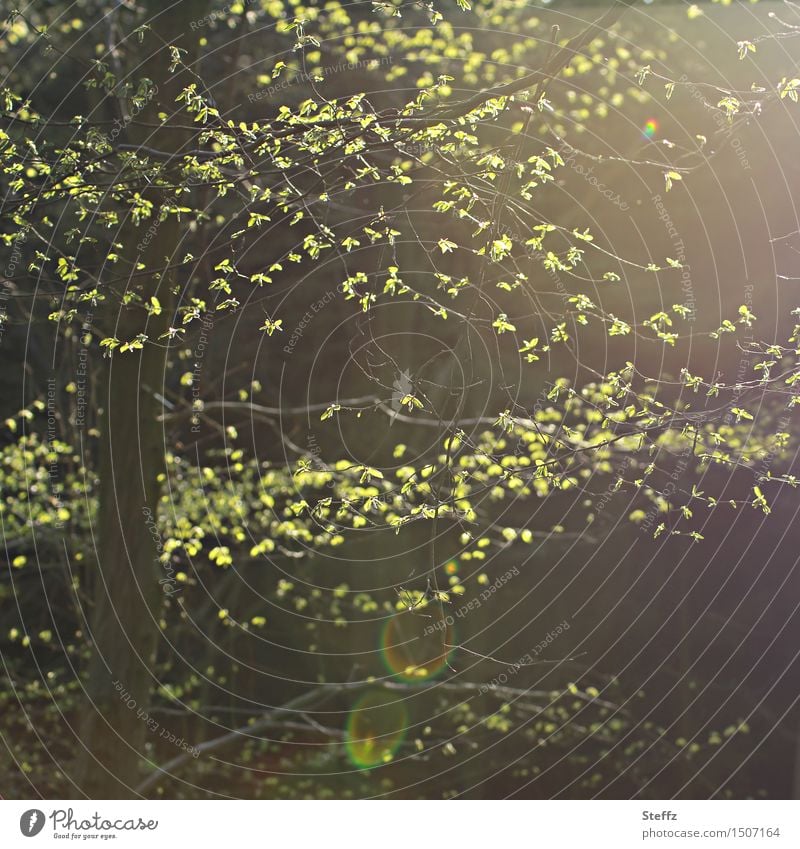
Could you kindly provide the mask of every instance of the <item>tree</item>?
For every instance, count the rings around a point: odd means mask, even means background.
[[[48,48],[29,74],[15,68],[5,89],[0,154],[6,244],[25,251],[26,272],[5,282],[33,320],[46,313],[65,345],[87,336],[106,396],[98,409],[97,447],[80,458],[100,478],[86,520],[98,542],[95,562],[87,570],[86,639],[91,648],[76,789],[94,798],[125,796],[156,783],[140,770],[151,757],[151,699],[160,683],[153,669],[173,651],[168,619],[182,614],[170,592],[190,578],[199,555],[225,570],[242,558],[271,560],[336,549],[359,530],[392,531],[402,540],[426,540],[426,564],[399,593],[396,610],[429,615],[444,623],[464,586],[443,571],[456,541],[461,560],[477,564],[492,550],[532,544],[536,531],[514,515],[519,501],[567,505],[598,522],[597,502],[624,486],[637,494],[630,520],[653,533],[703,539],[692,514],[701,507],[721,509],[722,498],[695,485],[709,467],[743,470],[754,480],[730,505],[769,512],[774,491],[797,480],[773,465],[790,454],[798,330],[757,342],[752,302],[701,332],[715,343],[740,346],[741,373],[730,381],[696,368],[682,354],[698,316],[689,291],[647,313],[602,306],[623,281],[634,288],[657,276],[679,291],[686,257],[625,255],[585,223],[566,223],[544,211],[557,179],[578,177],[622,212],[627,204],[587,165],[617,159],[660,181],[663,193],[677,191],[705,166],[704,148],[768,109],[796,101],[799,82],[788,74],[769,91],[694,81],[625,48],[610,62],[617,22],[632,3],[620,0],[564,33],[531,16],[524,4],[374,3],[374,9],[268,3],[216,10],[199,0],[163,7],[92,6],[87,19],[103,25],[103,40],[52,7],[12,13],[6,26],[19,53]],[[357,363],[365,393],[288,405],[262,402],[258,380],[243,381],[231,395],[204,393],[199,344],[218,320],[251,321],[255,311],[269,363],[313,345],[305,329],[317,313],[334,310],[329,291],[350,310],[360,338]],[[638,158],[584,150],[569,124],[588,125],[570,81],[601,68],[637,76],[641,96],[700,100],[714,114],[715,134]],[[307,434],[370,422],[369,445],[333,457],[294,442],[286,416],[305,417]],[[278,431],[266,461],[241,443],[239,429],[259,418]],[[398,367],[390,332],[410,326],[445,345],[406,339],[406,353],[420,357],[415,374]],[[441,627],[434,652],[393,671],[424,679],[435,659],[448,656],[450,635]],[[513,44],[461,27],[462,21],[521,34]],[[580,343],[608,339],[608,362],[582,357]],[[743,62],[777,33],[738,42]],[[663,370],[649,373],[642,345],[664,352]],[[40,88],[46,61],[63,89]],[[28,407],[10,421],[27,439]],[[299,386],[305,380],[297,357],[286,367]],[[80,68],[79,84],[61,96],[73,68]],[[241,625],[235,613],[220,607],[219,621]],[[221,442],[187,446],[195,433]],[[481,363],[475,352],[480,345],[497,351]],[[269,60],[247,63],[266,43]],[[583,95],[601,104],[617,93]],[[670,219],[661,195],[654,208]]]
[[[133,346],[129,356],[112,358],[105,379],[103,438],[100,447],[97,568],[88,633],[94,647],[87,683],[88,708],[82,723],[81,738],[84,746],[78,784],[92,798],[121,798],[136,784],[148,728],[130,704],[147,709],[154,684],[152,668],[156,658],[163,594],[157,548],[152,535],[142,530],[147,516],[156,508],[166,470],[163,428],[157,419],[161,411],[158,390],[165,387],[169,321],[175,310],[179,284],[173,264],[183,245],[177,211],[158,222],[157,232],[139,246],[139,210],[162,210],[172,202],[172,194],[153,181],[148,185],[138,182],[132,198],[131,212],[116,219],[112,229],[123,271],[122,301],[103,297],[102,316],[96,324],[104,329],[106,340],[120,336]],[[150,54],[133,53],[131,69],[120,79],[106,80],[107,99],[118,98],[120,115],[114,119],[114,128],[123,125],[121,143],[141,148],[152,145],[164,155],[178,158],[196,134],[173,125],[172,105],[190,79],[172,66],[177,55],[188,64],[196,57],[197,46],[190,38],[189,22],[202,17],[208,7],[204,0],[195,0],[165,8],[159,3],[144,4],[147,22],[156,39]],[[126,700],[120,698],[119,681],[125,682]],[[143,67],[149,76],[138,82]],[[126,181],[124,164],[118,179]],[[141,344],[150,335],[152,344]]]

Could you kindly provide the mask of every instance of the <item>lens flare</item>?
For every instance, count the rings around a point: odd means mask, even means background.
[[[457,561],[453,559],[446,564],[444,568],[445,573],[449,576],[452,576],[457,574],[459,570],[459,565]]]
[[[647,138],[653,138],[656,134],[658,130],[659,125],[657,119],[650,119],[645,123],[643,130],[643,135]]]
[[[434,677],[445,668],[455,642],[452,617],[437,622],[435,616],[431,619],[406,612],[392,617],[384,627],[381,637],[381,654],[388,672],[406,682],[420,682]]]
[[[358,700],[351,710],[348,719],[346,731],[346,752],[351,762],[360,769],[367,769],[391,761],[404,740],[408,724],[408,712],[399,695],[376,690],[367,693]]]

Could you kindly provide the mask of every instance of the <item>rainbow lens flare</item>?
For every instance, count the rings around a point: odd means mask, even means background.
[[[406,682],[418,682],[430,679],[440,673],[446,666],[454,645],[454,631],[451,617],[433,624],[431,619],[406,612],[392,617],[383,629],[381,637],[381,656],[388,672]]]
[[[404,740],[408,724],[408,712],[399,694],[395,694],[376,690],[367,693],[359,699],[350,711],[346,729],[346,752],[351,762],[360,769],[368,769],[391,761]]]
[[[645,124],[643,130],[643,135],[647,138],[653,138],[656,134],[658,130],[659,126],[657,119],[649,119]]]

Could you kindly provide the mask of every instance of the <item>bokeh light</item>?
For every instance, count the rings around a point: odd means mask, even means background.
[[[457,574],[459,570],[459,565],[457,560],[453,559],[446,564],[444,568],[445,573],[449,576],[452,576]]]
[[[451,620],[438,620],[438,611],[434,610],[428,615],[421,615],[410,612],[405,612],[392,617],[383,629],[381,637],[381,653],[385,666],[390,673],[407,682],[417,682],[427,680],[440,673],[446,666],[454,645],[454,630]]]
[[[647,138],[653,138],[658,131],[659,125],[658,121],[655,119],[649,119],[645,124],[643,130],[643,135]]]
[[[408,712],[400,694],[389,693],[376,690],[367,693],[359,699],[350,711],[346,731],[346,751],[351,762],[360,769],[366,769],[391,761],[403,742],[408,725]]]

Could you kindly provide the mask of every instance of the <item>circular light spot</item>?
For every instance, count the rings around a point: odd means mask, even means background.
[[[454,633],[452,616],[437,620],[437,615],[433,610],[431,617],[416,615],[412,612],[405,612],[392,617],[384,627],[381,638],[381,654],[387,670],[392,674],[407,682],[417,682],[429,679],[441,672],[445,667],[454,646]]]
[[[367,693],[358,700],[351,710],[348,719],[346,731],[346,751],[351,762],[360,769],[365,769],[390,762],[403,742],[408,725],[408,712],[399,694],[394,694],[376,690]]]
[[[647,138],[653,138],[656,134],[658,130],[659,125],[657,119],[649,119],[645,124],[643,130],[643,135]]]

